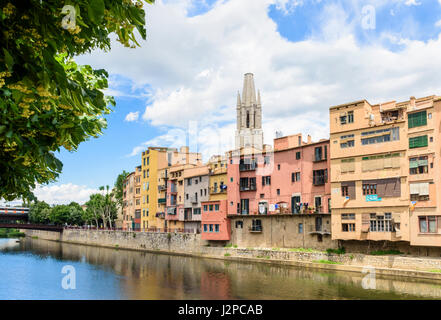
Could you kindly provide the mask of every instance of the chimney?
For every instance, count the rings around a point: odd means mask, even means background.
[[[415,102],[416,98],[413,96],[410,97],[410,102],[411,110],[414,110],[416,107]]]
[[[311,137],[309,134],[307,137],[307,142],[309,145],[312,141]]]

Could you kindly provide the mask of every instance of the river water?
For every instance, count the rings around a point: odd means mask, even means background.
[[[0,266],[2,273],[0,280],[0,299],[437,299],[441,298],[441,282],[416,280],[400,278],[375,278],[376,289],[363,289],[362,284],[363,274],[347,272],[327,272],[309,271],[287,266],[275,266],[266,264],[234,262],[212,259],[205,259],[78,245],[35,239],[25,238],[18,242],[14,239],[0,239]],[[71,286],[75,285],[75,289],[63,289],[63,283]],[[67,273],[61,273],[64,267],[68,268]]]

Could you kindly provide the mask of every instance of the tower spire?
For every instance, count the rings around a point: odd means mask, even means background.
[[[239,91],[237,93],[237,108],[240,108],[241,104],[241,99]]]
[[[245,105],[246,106],[250,106],[256,103],[256,94],[253,75],[252,73],[246,73],[244,76],[244,82],[242,96],[243,101]]]

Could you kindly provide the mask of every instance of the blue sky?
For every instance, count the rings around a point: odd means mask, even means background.
[[[441,93],[441,81],[436,71],[440,68],[441,0],[374,0],[370,1],[304,0],[231,0],[227,1],[171,0],[158,2],[153,6],[147,5],[147,41],[141,41],[141,48],[127,49],[114,42],[111,53],[96,52],[78,58],[79,63],[90,64],[95,68],[104,68],[111,73],[109,93],[115,96],[117,106],[112,114],[107,116],[108,126],[102,137],[82,143],[77,152],[62,151],[58,156],[64,164],[63,172],[56,183],[38,189],[37,196],[49,202],[58,203],[74,200],[82,202],[101,185],[112,185],[118,173],[124,169],[131,170],[140,163],[140,151],[148,145],[177,147],[186,142],[187,127],[198,125],[198,140],[189,144],[203,154],[206,161],[211,154],[224,152],[231,146],[235,128],[235,107],[237,90],[241,91],[244,72],[254,72],[257,89],[261,89],[266,143],[272,143],[276,129],[287,135],[299,132],[312,135],[313,139],[327,138],[328,124],[328,108],[332,105],[365,98],[373,103]],[[364,10],[366,4],[375,9],[375,26],[371,29],[363,28]]]

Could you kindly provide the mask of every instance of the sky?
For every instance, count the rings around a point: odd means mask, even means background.
[[[375,103],[407,100],[411,96],[441,95],[441,78],[438,73],[441,68],[441,0],[209,0],[157,0],[154,5],[146,5],[147,39],[136,49],[125,48],[113,40],[111,52],[96,51],[76,58],[79,63],[106,69],[110,75],[109,88],[106,93],[115,97],[117,104],[113,113],[107,116],[108,126],[101,137],[82,143],[76,152],[61,151],[58,156],[64,165],[62,174],[56,182],[46,186],[40,186],[34,191],[37,197],[50,203],[84,202],[102,185],[113,185],[117,175],[123,170],[131,171],[141,163],[141,152],[149,146],[177,147],[190,144],[191,151],[201,152],[205,162],[211,155],[221,154],[233,147],[235,126],[237,92],[242,90],[243,74],[253,72],[256,87],[261,93],[265,144],[271,144],[277,130],[285,135],[299,133],[310,134],[314,140],[329,137],[329,107],[362,99]]]

